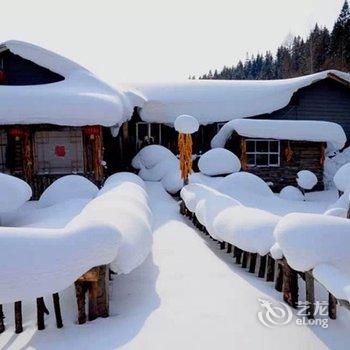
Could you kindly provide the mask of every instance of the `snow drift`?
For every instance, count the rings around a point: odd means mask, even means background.
[[[16,227],[0,227],[0,242],[3,249],[0,259],[0,263],[2,267],[0,275],[0,303],[6,303],[21,300],[33,299],[60,291],[68,287],[80,276],[94,266],[111,263],[111,267],[118,273],[128,273],[141,264],[150,252],[152,241],[152,217],[148,204],[147,193],[134,174],[114,174],[94,199],[83,198],[79,199],[65,198],[60,197],[61,202],[57,201],[54,205],[42,207],[35,204],[22,209],[17,219],[26,226]],[[16,214],[12,218],[12,225],[16,226]],[[49,222],[41,221],[47,215]]]

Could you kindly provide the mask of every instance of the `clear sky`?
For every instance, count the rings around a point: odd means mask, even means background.
[[[111,83],[140,81],[161,81],[186,79],[189,74],[203,74],[209,70],[236,63],[240,59],[244,59],[247,52],[253,53],[262,52],[268,49],[274,53],[278,45],[282,43],[288,33],[306,35],[316,22],[331,29],[344,1],[342,0],[154,0],[9,0],[1,3],[1,22],[0,40],[18,39],[31,42],[52,50],[76,61]]]

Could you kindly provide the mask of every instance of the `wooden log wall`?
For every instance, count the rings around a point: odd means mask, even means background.
[[[311,170],[317,177],[318,183],[313,190],[323,190],[324,188],[323,176],[324,164],[324,143],[317,142],[289,141],[282,140],[280,143],[280,166],[276,167],[266,167],[248,166],[244,169],[262,178],[264,181],[273,183],[272,189],[279,192],[282,188],[288,185],[297,186],[296,178],[297,174],[300,170]],[[239,156],[242,160],[246,158],[242,153],[242,141],[246,139],[236,136],[234,140],[229,141],[226,147],[234,151],[239,149]],[[237,144],[241,145],[237,148]]]

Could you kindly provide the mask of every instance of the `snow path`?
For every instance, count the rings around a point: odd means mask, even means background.
[[[179,215],[177,203],[164,191],[160,183],[146,183],[155,219],[155,225],[153,253],[144,264],[128,275],[117,276],[112,284],[111,307],[111,318],[99,319],[82,326],[75,325],[76,309],[73,288],[62,293],[64,328],[60,330],[55,329],[53,312],[46,320],[47,329],[43,331],[36,331],[36,316],[34,304],[24,306],[24,322],[25,330],[19,337],[13,333],[12,305],[7,305],[5,309],[8,327],[5,333],[0,336],[0,349],[101,349],[106,350],[119,348],[144,350],[183,349],[297,349],[347,349],[350,338],[350,313],[339,307],[339,318],[335,321],[330,321],[328,329],[295,325],[294,321],[288,325],[269,329],[259,323],[257,313],[261,310],[257,298],[269,299],[273,302],[281,302],[281,294],[274,291],[272,283],[268,283],[248,273],[233,263],[232,256],[219,250],[216,243],[206,238]],[[51,301],[47,299],[48,309],[53,310]]]

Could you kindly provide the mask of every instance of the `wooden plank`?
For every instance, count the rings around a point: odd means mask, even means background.
[[[63,323],[62,318],[60,304],[59,298],[59,294],[58,293],[54,293],[53,296],[54,311],[55,311],[56,324],[57,328],[61,328],[63,327]]]
[[[21,301],[18,301],[14,303],[15,321],[15,333],[18,334],[22,332],[23,332],[22,315],[22,305]]]
[[[258,274],[259,279],[260,278],[264,278],[265,277],[266,267],[267,259],[267,255],[261,256],[259,254],[260,260],[259,258],[260,262]]]
[[[315,300],[314,283],[314,279],[311,273],[306,272],[305,275],[305,283],[306,295],[306,299],[308,307],[308,316],[309,320],[314,318],[315,308]]]

